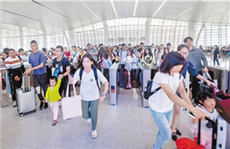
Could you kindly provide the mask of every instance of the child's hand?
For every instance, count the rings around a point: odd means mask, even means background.
[[[48,99],[46,99],[45,102],[48,103]]]
[[[60,74],[59,77],[61,79],[63,79],[63,74]]]

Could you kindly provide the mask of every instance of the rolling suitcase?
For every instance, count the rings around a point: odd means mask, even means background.
[[[20,116],[22,116],[27,113],[34,112],[36,112],[36,103],[35,90],[34,88],[30,86],[30,78],[29,76],[27,77],[29,86],[27,87],[25,87],[25,76],[23,76],[22,79],[22,88],[20,88],[16,90],[17,99],[16,103],[17,101],[17,109]]]

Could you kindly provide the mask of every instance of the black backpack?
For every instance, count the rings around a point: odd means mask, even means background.
[[[95,80],[97,84],[98,89],[100,90],[100,88],[98,83],[98,79],[97,70],[94,66],[93,69]],[[79,73],[80,79],[79,85],[78,86],[80,87],[81,82],[84,68],[81,68]]]
[[[144,98],[148,100],[150,96],[157,92],[157,91],[161,89],[161,87],[159,87],[152,92],[151,91],[152,86],[153,82],[153,80],[149,80],[147,83],[147,87],[145,87],[144,92]],[[181,76],[180,74],[179,79]]]
[[[152,86],[153,82],[153,80],[149,80],[147,83],[147,87],[145,87],[144,92],[144,98],[148,100],[150,96],[157,92],[157,91],[161,89],[161,87],[159,87],[152,92],[151,91]]]

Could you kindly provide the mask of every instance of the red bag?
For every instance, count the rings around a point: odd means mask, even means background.
[[[194,141],[188,138],[181,138],[176,140],[176,145],[178,149],[204,149],[206,148],[202,145],[199,145],[195,142],[197,141]]]
[[[1,78],[2,84],[2,90],[5,90],[6,86],[6,83],[4,78],[3,77]]]

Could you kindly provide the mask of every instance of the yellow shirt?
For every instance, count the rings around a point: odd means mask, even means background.
[[[58,78],[57,84],[53,87],[53,89],[50,88],[52,87],[48,87],[48,90],[47,88],[45,99],[49,99],[50,103],[56,102],[61,99],[61,97],[59,93],[59,88],[61,84],[61,79]]]

